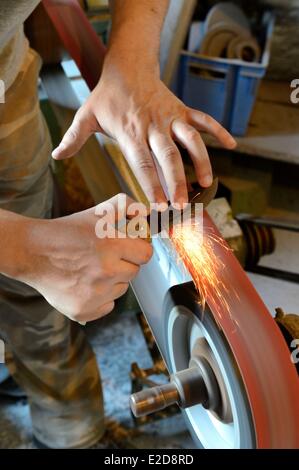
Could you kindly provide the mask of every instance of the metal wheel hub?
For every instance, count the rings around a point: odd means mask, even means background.
[[[209,410],[219,419],[227,423],[232,422],[232,413],[227,391],[223,377],[212,351],[206,339],[202,337],[197,339],[191,352],[191,356],[189,366],[195,366],[200,367],[205,364],[207,366],[202,368],[202,372],[207,390],[208,402],[202,402],[203,407]],[[209,375],[204,375],[208,369],[210,371]]]
[[[229,420],[231,416],[230,408],[227,404],[223,406],[221,398],[222,394],[214,371],[215,365],[212,367],[209,361],[212,357],[207,346],[200,340],[195,348],[190,360],[189,367],[183,370],[178,371],[170,376],[170,382],[166,384],[156,386],[131,395],[130,402],[132,411],[136,417],[144,416],[154,412],[159,411],[175,403],[184,409],[197,405],[202,404],[204,408],[214,412],[216,416]],[[223,383],[220,387],[223,388]],[[226,413],[224,417],[224,410]]]
[[[197,445],[206,448],[250,448],[255,447],[255,442],[250,409],[240,379],[236,366],[225,341],[217,325],[207,310],[201,320],[188,307],[173,304],[169,306],[168,315],[165,311],[166,334],[168,346],[168,365],[171,371],[175,373],[188,365],[193,365],[195,361],[202,361],[206,360],[215,380],[217,387],[212,386],[213,392],[207,395],[211,397],[219,395],[217,401],[207,407],[202,403],[183,410],[188,426]]]

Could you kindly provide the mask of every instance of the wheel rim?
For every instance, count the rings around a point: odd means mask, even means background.
[[[206,448],[255,448],[255,441],[250,408],[240,378],[228,347],[217,326],[207,311],[202,321],[186,307],[181,305],[176,305],[170,311],[167,324],[167,339],[169,358],[169,364],[172,373],[187,367],[195,347],[199,340],[204,339],[208,344],[218,368],[218,376],[220,371],[221,379],[228,397],[232,415],[232,422],[228,423],[223,422],[210,411],[205,409],[202,405],[197,405],[183,411],[189,427],[197,445]]]

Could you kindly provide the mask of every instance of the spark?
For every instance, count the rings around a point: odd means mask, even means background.
[[[199,295],[199,301],[203,313],[208,299],[218,311],[216,312],[220,317],[225,313],[230,314],[229,298],[233,295],[239,297],[232,287],[227,285],[224,274],[226,267],[222,260],[215,252],[215,244],[228,251],[232,251],[222,238],[211,232],[203,231],[202,227],[191,221],[189,225],[178,225],[172,227],[171,236],[172,241],[176,249],[177,254],[187,270],[189,271]]]

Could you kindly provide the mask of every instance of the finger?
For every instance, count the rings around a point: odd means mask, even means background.
[[[152,247],[150,243],[142,239],[136,239],[124,238],[126,239],[121,239],[117,242],[116,247],[117,253],[119,257],[123,260],[134,264],[138,266],[145,264],[149,261],[153,253]]]
[[[114,308],[115,306],[115,302],[113,301],[111,301],[101,307],[97,313],[97,318],[104,316],[111,312]]]
[[[127,283],[134,279],[137,275],[140,269],[138,265],[122,260],[119,262],[118,269],[118,273],[115,279],[116,279],[117,282],[125,282]]]
[[[73,121],[71,125],[65,134],[61,142],[57,148],[52,152],[52,157],[57,160],[69,158],[78,152],[93,132],[90,120],[86,115],[81,112],[80,114],[76,114]]]
[[[163,132],[158,130],[152,130],[149,135],[149,144],[162,170],[167,186],[170,199],[173,204],[177,204],[181,207],[183,204],[188,202],[188,196],[186,180],[182,159],[179,151],[170,136]]]
[[[189,108],[187,115],[190,124],[200,131],[203,131],[210,134],[216,138],[223,146],[229,149],[235,148],[237,144],[235,140],[227,130],[222,126],[213,118],[211,116],[200,111]]]
[[[156,167],[146,141],[139,143],[137,143],[131,139],[127,139],[120,142],[122,152],[123,152],[134,174],[150,203],[155,203],[162,204],[167,202],[167,199],[165,195],[158,176]]]
[[[115,300],[119,298],[124,295],[127,291],[129,287],[129,283],[117,283],[119,284],[115,284],[112,289],[111,296],[112,299]]]
[[[113,301],[109,301],[97,309],[97,311],[89,313],[84,313],[84,315],[80,316],[81,317],[75,320],[79,322],[82,324],[84,324],[87,322],[96,320],[110,313],[111,313],[115,306],[115,302]]]
[[[102,289],[100,290],[101,294],[99,296],[99,302],[100,306],[93,312],[85,313],[81,315],[75,319],[81,323],[94,320],[112,311],[114,307],[114,301],[120,297],[125,294],[129,287],[129,283],[117,283],[109,287],[109,291],[108,291],[103,295]]]
[[[213,179],[212,174],[212,170],[210,162],[208,153],[205,145],[200,135],[195,128],[188,124],[180,120],[175,120],[172,124],[172,129],[174,134],[178,141],[184,145],[188,151],[193,163],[196,173],[197,179],[201,186],[205,187],[209,187],[212,183]]]
[[[102,289],[99,297],[99,301],[104,304],[110,303],[125,294],[128,289],[129,285],[129,283],[117,283],[109,286],[109,290],[103,295]]]

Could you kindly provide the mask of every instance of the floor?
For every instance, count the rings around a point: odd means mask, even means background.
[[[134,300],[129,296],[125,306],[121,308],[122,312],[116,311],[107,317],[85,327],[88,336],[96,353],[100,367],[103,384],[106,415],[107,419],[121,424],[125,431],[134,429],[134,424],[128,406],[128,398],[131,390],[130,377],[130,365],[138,358],[138,362],[141,367],[149,367],[152,363],[133,310],[137,309]],[[0,397],[0,449],[13,449],[35,448],[32,439],[28,404],[25,400],[17,401]],[[192,448],[193,444],[180,414],[168,420],[153,423],[138,429],[136,435],[126,437],[128,443],[124,445],[130,448]],[[97,447],[105,447],[118,446],[118,442],[113,439]]]

